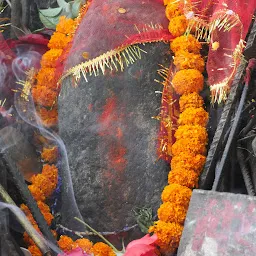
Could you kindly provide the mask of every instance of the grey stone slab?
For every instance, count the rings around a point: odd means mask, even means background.
[[[158,64],[169,67],[171,59],[169,44],[161,43],[151,43],[141,47],[148,53],[143,55],[141,60],[128,67],[122,72],[108,72],[105,76],[101,75],[97,77],[88,77],[89,82],[81,81],[75,89],[68,80],[64,82],[58,101],[59,107],[59,133],[66,146],[75,196],[79,209],[85,221],[95,228],[100,231],[112,231],[121,229],[127,225],[132,225],[136,223],[132,210],[136,207],[151,207],[156,211],[161,202],[160,197],[163,187],[167,184],[168,164],[162,160],[158,160],[157,149],[157,139],[161,123],[151,117],[158,115],[161,107],[161,94],[154,92],[161,90],[163,86],[153,81],[159,78],[157,74]],[[63,216],[63,221],[68,226],[72,218],[72,209],[70,209],[70,218]],[[67,199],[63,197],[63,205]],[[74,223],[73,228],[77,227]]]
[[[253,197],[239,194],[223,193],[199,190],[194,190],[192,196],[180,244],[178,251],[178,256],[226,256],[230,255],[235,256],[256,256],[256,197]]]

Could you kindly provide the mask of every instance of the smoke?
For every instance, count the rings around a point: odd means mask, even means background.
[[[61,162],[60,160],[59,174],[61,178],[62,182],[61,194],[61,198],[63,198],[61,208],[62,221],[65,222],[65,226],[70,228],[74,228],[74,224],[77,228],[78,224],[74,219],[75,216],[82,220],[82,217],[76,203],[73,188],[69,167],[69,164],[65,145],[61,138],[53,131],[49,129],[44,128],[41,121],[39,116],[37,115],[33,99],[31,95],[28,96],[28,100],[26,100],[22,97],[18,89],[14,96],[14,105],[18,115],[21,119],[33,129],[38,130],[42,136],[46,138],[50,143],[58,146]],[[25,80],[26,76],[26,71],[32,68],[39,69],[40,67],[41,54],[30,49],[28,52],[23,52],[21,47],[21,49],[17,51],[18,57],[13,60],[12,66],[13,72],[17,80]]]
[[[0,213],[6,209],[9,209],[18,220],[24,223],[24,226],[26,226],[26,230],[33,234],[39,238],[41,242],[40,243],[45,245],[50,248],[55,252],[59,254],[63,252],[56,246],[45,239],[42,235],[37,232],[29,221],[27,221],[27,219],[24,213],[18,207],[14,205],[1,202],[0,203]],[[2,223],[6,221],[6,219],[1,217],[0,222],[1,227],[3,224],[5,225],[6,223]]]

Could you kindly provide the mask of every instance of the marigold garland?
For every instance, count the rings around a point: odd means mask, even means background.
[[[188,169],[171,169],[173,170],[169,172],[168,179],[168,183],[171,184],[179,184],[183,186],[185,186],[191,189],[199,187],[198,186],[198,180],[199,178],[198,173],[195,172],[195,171]]]
[[[179,100],[180,112],[182,112],[186,109],[191,107],[195,108],[199,108],[203,106],[204,102],[202,97],[198,94],[195,91],[194,93],[186,94],[182,95]]]
[[[202,169],[205,163],[206,159],[206,158],[204,155],[198,154],[189,153],[185,152],[181,152],[180,154],[173,157],[171,163],[171,169],[175,169],[175,170],[179,169],[190,170],[194,170],[195,172]]]
[[[176,54],[180,51],[186,51],[192,53],[199,54],[202,47],[200,43],[193,35],[189,34],[190,35],[184,35],[176,38],[171,42],[170,46],[172,51]]]
[[[171,34],[176,37],[180,36],[185,33],[185,32],[187,28],[188,23],[186,17],[184,15],[180,15],[180,16],[173,17],[170,21],[168,29]]]
[[[116,255],[111,247],[106,244],[102,242],[97,242],[99,243],[95,243],[92,249],[93,255],[96,256],[116,256]]]
[[[178,247],[181,236],[188,206],[192,192],[191,189],[198,187],[198,179],[205,162],[206,145],[208,140],[207,136],[206,125],[208,121],[208,114],[203,108],[203,99],[198,93],[203,89],[204,79],[202,73],[204,70],[204,61],[200,54],[201,45],[196,38],[191,35],[180,35],[186,31],[186,27],[187,21],[181,22],[185,18],[181,15],[175,15],[180,12],[176,2],[164,0],[164,4],[167,5],[166,10],[166,15],[169,20],[170,18],[169,31],[174,35],[180,36],[172,41],[170,46],[175,55],[174,60],[177,71],[172,80],[172,84],[175,92],[181,96],[179,101],[181,113],[178,120],[179,126],[175,133],[176,142],[171,147],[173,157],[171,161],[171,170],[168,176],[168,181],[169,185],[164,188],[161,198],[163,203],[158,210],[158,215],[159,221],[155,222],[153,226],[149,228],[149,232],[154,232],[158,238],[158,244],[162,252],[168,254],[174,252]]]
[[[163,191],[161,197],[162,201],[165,202],[172,202],[177,204],[178,205],[182,205],[186,207],[188,207],[191,195],[192,195],[192,190],[184,186],[177,184],[171,184],[167,186],[166,186]]]
[[[209,117],[209,115],[207,111],[206,111],[201,107],[199,108],[188,108],[183,111],[180,115],[178,122],[181,125],[190,125],[194,124],[195,125],[199,125],[205,127],[208,121]]]
[[[202,58],[200,54],[190,53],[186,51],[178,51],[174,58],[174,65],[176,66],[177,70],[190,69],[195,69],[199,71],[199,72],[203,72],[205,67],[204,59]]]
[[[179,5],[177,4],[168,4],[166,8],[166,12],[165,13],[167,18],[170,20],[175,17],[180,16],[182,13],[180,9],[179,10]]]
[[[180,126],[179,126],[174,135],[177,140],[181,139],[190,138],[194,138],[199,140],[200,141],[205,143],[207,141],[208,137],[207,131],[206,128],[199,125],[182,125]]]
[[[53,146],[55,147],[47,148],[43,148],[43,150],[41,154],[41,156],[42,160],[49,163],[53,163],[57,161],[58,154],[58,150],[57,146]]]
[[[157,212],[159,220],[166,222],[173,222],[181,224],[183,224],[184,221],[186,217],[186,214],[188,206],[186,208],[184,205],[180,205],[172,202],[166,202],[161,205],[160,206]]]
[[[204,79],[203,75],[197,70],[193,69],[188,69],[186,70],[181,70],[176,73],[173,78],[172,83],[173,87],[178,94],[181,95],[195,92],[198,93],[203,89]]]
[[[174,252],[178,247],[180,239],[182,234],[183,226],[177,223],[172,222],[170,223],[159,220],[154,223],[154,227],[153,225],[149,229],[150,234],[152,232],[156,234],[158,238],[157,244],[161,247],[161,252]]]

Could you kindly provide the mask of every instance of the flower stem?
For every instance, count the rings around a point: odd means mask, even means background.
[[[121,252],[119,251],[114,247],[115,246],[111,244],[107,239],[94,229],[88,225],[88,224],[76,217],[75,218],[75,219],[83,224],[92,231],[96,234],[107,244],[116,252],[119,253]]]

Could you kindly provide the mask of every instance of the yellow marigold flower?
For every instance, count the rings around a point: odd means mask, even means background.
[[[58,244],[60,248],[60,249],[66,252],[70,251],[71,249],[72,251],[72,245],[74,242],[70,237],[62,235],[61,237],[60,235],[60,240],[59,238]]]
[[[56,107],[49,110],[43,107],[39,107],[37,111],[38,114],[40,118],[43,125],[47,127],[49,127],[56,126],[58,121],[58,111]],[[47,161],[49,160],[43,159]]]
[[[167,223],[163,221],[160,220],[156,222],[149,229],[150,234],[152,232],[156,234],[158,238],[157,243],[161,249],[161,251],[172,252],[173,252],[178,248],[183,229],[183,226],[177,223]]]
[[[187,51],[181,51],[177,52],[174,58],[174,64],[178,70],[189,69],[195,69],[201,72],[205,71],[204,70],[205,64],[204,60],[201,56],[200,54],[191,53]]]
[[[206,144],[201,142],[196,139],[192,138],[193,139],[181,139],[176,141],[172,146],[172,152],[173,156],[177,156],[178,155],[182,152],[198,154],[204,154],[206,153],[206,149],[205,145]]]
[[[29,246],[28,249],[30,252],[32,256],[42,256],[43,255],[40,250],[36,245],[31,245],[33,246]]]
[[[84,252],[89,254],[93,252],[92,251],[93,243],[89,240],[85,238],[81,238],[83,239],[78,239],[74,242],[73,247],[74,248],[78,247],[82,249]]]
[[[51,49],[65,49],[71,41],[72,40],[71,37],[65,35],[65,34],[58,32],[54,32],[50,40],[49,39],[48,47]]]
[[[111,247],[106,244],[102,242],[97,242],[99,243],[95,243],[92,249],[93,255],[96,256],[116,256],[116,255],[112,249]]]
[[[178,121],[179,125],[196,125],[196,124],[201,126],[206,127],[207,123],[208,123],[209,115],[207,111],[206,111],[201,107],[199,108],[188,108],[181,113]]]
[[[32,89],[32,95],[35,103],[36,103],[42,106],[47,107],[51,107],[55,104],[58,94],[59,93],[50,89],[46,86],[37,86]]]
[[[168,27],[169,31],[174,37],[178,37],[184,34],[187,28],[188,24],[186,17],[184,15],[180,15],[180,16],[175,17],[171,19]]]
[[[179,126],[174,135],[177,140],[182,139],[196,138],[197,139],[203,143],[206,143],[208,138],[208,134],[206,128],[199,125],[182,125],[180,126]]]
[[[58,78],[55,73],[56,69],[54,68],[43,68],[38,72],[37,77],[37,86],[35,87],[48,87],[46,88],[56,91],[60,90],[59,89],[57,85],[58,79]]]
[[[189,204],[192,193],[191,189],[188,188],[179,184],[171,184],[167,186],[166,186],[163,191],[161,197],[162,201],[165,202],[169,202],[174,203],[178,205],[181,205],[187,208]]]
[[[170,171],[168,175],[168,182],[169,184],[173,184],[173,183],[181,185],[187,187],[191,189],[199,187],[198,186],[198,181],[199,177],[197,173],[196,172],[192,170],[180,169],[174,169]]]
[[[186,171],[184,170],[194,170],[199,175],[205,163],[206,159],[207,158],[203,155],[190,153],[185,152],[181,152],[181,153],[173,157],[171,162],[171,166],[172,170],[178,170],[176,169],[182,170]]]
[[[187,51],[192,53],[199,54],[202,47],[200,43],[195,37],[190,34],[188,36],[186,35],[178,37],[173,40],[170,45],[171,49],[175,54],[180,51]]]
[[[74,32],[75,26],[75,21],[72,19],[66,17],[66,16],[62,16],[59,18],[59,22],[56,27],[56,31],[64,34],[70,34]]]
[[[61,49],[51,49],[48,51],[42,56],[41,63],[42,68],[54,68],[56,67],[56,63],[58,59],[62,54],[63,50]]]
[[[46,199],[44,194],[42,190],[35,185],[29,185],[28,188],[30,191],[33,197],[36,201],[45,201],[45,199]]]
[[[195,92],[198,93],[203,89],[204,82],[204,78],[202,74],[197,70],[193,69],[190,69],[186,70],[181,70],[177,72],[174,76],[172,80],[172,84],[174,88],[175,91],[180,95],[191,93]]]
[[[41,155],[42,159],[46,162],[51,163],[53,163],[57,161],[58,154],[58,150],[57,146],[53,146],[55,147],[47,148],[44,147],[42,152]]]
[[[196,108],[202,107],[204,103],[203,99],[198,93],[194,92],[189,94],[184,94],[180,97],[179,102],[180,108],[180,112],[182,112],[186,109],[191,107]]]
[[[175,203],[171,202],[164,202],[157,211],[159,220],[166,222],[173,222],[181,224],[185,223],[184,222],[186,217],[187,207],[183,206],[184,205],[179,205]]]
[[[170,20],[175,17],[180,16],[182,13],[180,9],[179,10],[179,5],[175,3],[169,3],[166,8],[165,15],[166,13],[166,17]]]

